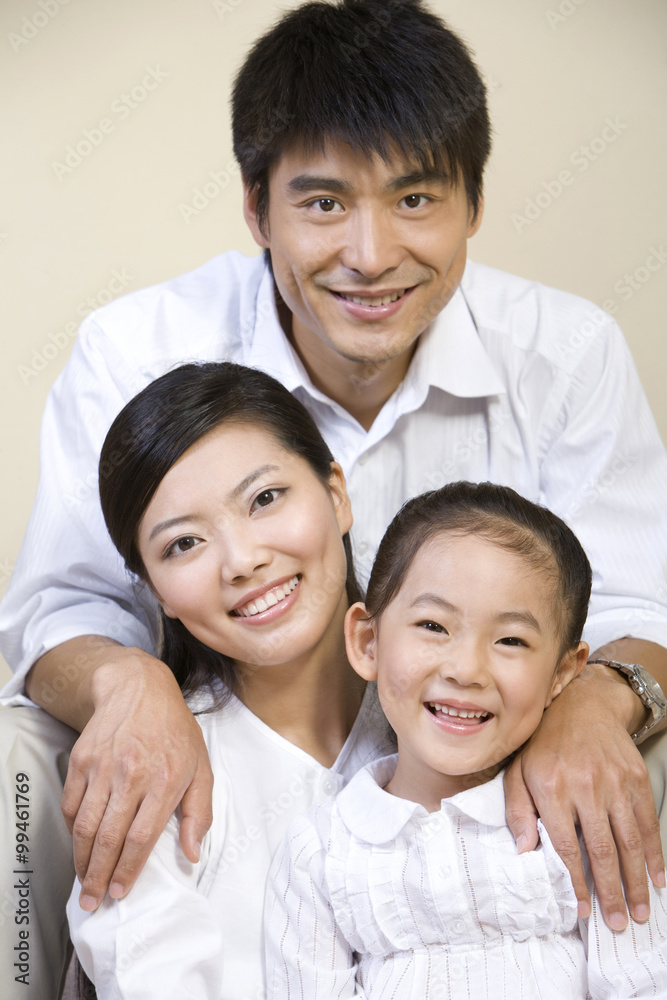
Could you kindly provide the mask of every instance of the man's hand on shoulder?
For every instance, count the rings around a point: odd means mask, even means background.
[[[582,675],[570,683],[545,712],[539,728],[507,769],[505,783],[508,822],[521,852],[537,845],[536,814],[542,819],[556,850],[568,867],[579,904],[580,917],[590,915],[590,898],[585,879],[576,826],[581,829],[604,919],[611,928],[619,931],[627,925],[627,907],[633,919],[641,923],[650,917],[646,868],[655,886],[665,886],[665,872],[659,825],[646,767],[627,730],[636,728],[644,713],[638,700],[622,677],[605,668],[588,666]]]
[[[190,862],[198,861],[201,841],[212,820],[211,801],[213,778],[202,734],[168,666],[138,648],[127,648],[99,637],[85,636],[63,644],[44,656],[34,667],[27,685],[30,696],[39,703],[40,690],[63,671],[63,663],[78,662],[77,683],[69,682],[69,698],[55,706],[52,701],[43,707],[82,733],[72,750],[62,801],[63,815],[73,838],[75,868],[82,885],[80,901],[84,910],[96,909],[108,890],[113,898],[123,897],[131,888],[175,808],[181,803],[180,843]]]

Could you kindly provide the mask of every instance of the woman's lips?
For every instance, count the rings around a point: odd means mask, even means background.
[[[293,606],[299,595],[300,576],[295,576],[262,590],[253,592],[251,596],[230,611],[230,616],[242,624],[255,625],[265,624],[279,617]]]

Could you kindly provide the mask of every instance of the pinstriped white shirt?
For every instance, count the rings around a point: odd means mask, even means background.
[[[225,359],[265,369],[280,380],[307,405],[346,474],[354,514],[353,543],[361,579],[367,578],[374,552],[391,518],[407,498],[455,479],[488,480],[509,485],[528,498],[543,502],[570,523],[584,545],[594,570],[593,593],[585,636],[593,649],[627,634],[667,646],[667,458],[625,342],[614,320],[584,300],[469,261],[459,290],[421,338],[405,379],[383,408],[368,432],[315,387],[282,331],[276,311],[272,278],[262,259],[230,252],[177,279],[124,296],[85,319],[72,355],[48,398],[42,430],[40,486],[12,582],[0,609],[0,648],[16,673],[4,693],[21,691],[26,670],[46,650],[77,635],[97,633],[154,653],[158,634],[155,598],[145,587],[132,584],[108,536],[101,515],[96,485],[99,452],[108,427],[122,406],[151,380],[183,361]]]
[[[502,776],[444,801],[439,813],[429,814],[422,806],[393,796],[382,789],[394,773],[396,757],[387,757],[367,766],[332,800],[317,806],[294,822],[273,865],[265,913],[267,996],[270,1000],[343,1000],[354,997],[370,1000],[587,1000],[624,1000],[631,997],[667,997],[667,890],[651,890],[651,918],[647,924],[631,924],[623,933],[613,933],[603,922],[594,892],[592,917],[578,922],[576,898],[567,871],[540,823],[541,847],[520,857],[506,823]]]

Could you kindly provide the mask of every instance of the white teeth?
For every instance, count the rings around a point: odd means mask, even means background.
[[[234,615],[242,617],[251,617],[276,605],[285,599],[295,588],[299,582],[298,576],[294,576],[291,580],[272,591],[270,591],[263,596],[248,604],[235,610]]]
[[[340,293],[343,298],[360,305],[375,306],[387,305],[401,298],[405,293],[405,289],[379,297],[364,297],[353,295],[347,295]]]
[[[451,706],[435,703],[428,703],[430,708],[432,708],[437,712],[453,717],[468,718],[485,718],[490,714],[482,710],[477,711],[457,709]]]

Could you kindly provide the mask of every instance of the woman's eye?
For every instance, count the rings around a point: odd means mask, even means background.
[[[165,553],[165,556],[169,556],[173,553],[186,552],[195,547],[197,540],[194,536],[182,536],[170,544]]]
[[[275,501],[282,491],[278,489],[271,489],[269,490],[265,490],[258,494],[253,503],[253,508],[258,507],[266,507],[270,505]]]
[[[445,633],[446,631],[441,625],[435,622],[429,620],[418,622],[418,626],[428,631],[436,633]]]
[[[426,196],[417,194],[411,194],[402,199],[402,200],[406,207],[412,209],[419,208],[428,203],[429,200]]]

